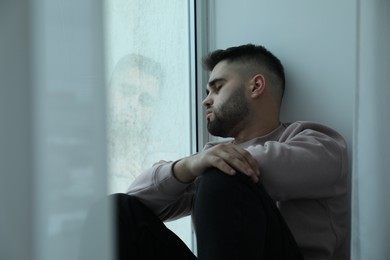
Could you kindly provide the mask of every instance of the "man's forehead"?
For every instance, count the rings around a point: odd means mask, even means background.
[[[210,82],[217,78],[225,78],[235,72],[235,71],[231,63],[225,60],[219,62],[213,69],[210,74],[209,81]]]

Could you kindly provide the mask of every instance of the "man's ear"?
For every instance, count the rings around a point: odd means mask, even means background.
[[[261,96],[265,89],[266,82],[265,77],[261,74],[257,74],[252,78],[251,83],[251,97],[256,98],[260,96]]]

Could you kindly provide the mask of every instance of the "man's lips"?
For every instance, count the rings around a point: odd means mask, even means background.
[[[213,111],[209,110],[207,110],[206,113],[206,119],[210,118],[211,114],[212,116]]]

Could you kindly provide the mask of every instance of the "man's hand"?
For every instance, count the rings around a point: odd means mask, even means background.
[[[238,171],[252,178],[255,183],[258,182],[260,173],[259,170],[259,166],[257,162],[248,151],[236,145],[229,143],[222,143],[197,154],[184,158],[176,163],[173,170],[176,178],[181,181],[187,183],[192,181],[203,173],[207,168],[214,167],[229,175],[235,175]]]

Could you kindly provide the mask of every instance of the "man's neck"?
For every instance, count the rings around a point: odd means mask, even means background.
[[[234,143],[236,144],[240,144],[259,137],[266,135],[270,133],[280,126],[280,121],[276,121],[271,124],[264,125],[259,127],[256,127],[252,129],[249,128],[245,129],[239,133],[238,134],[238,135],[234,137]]]

